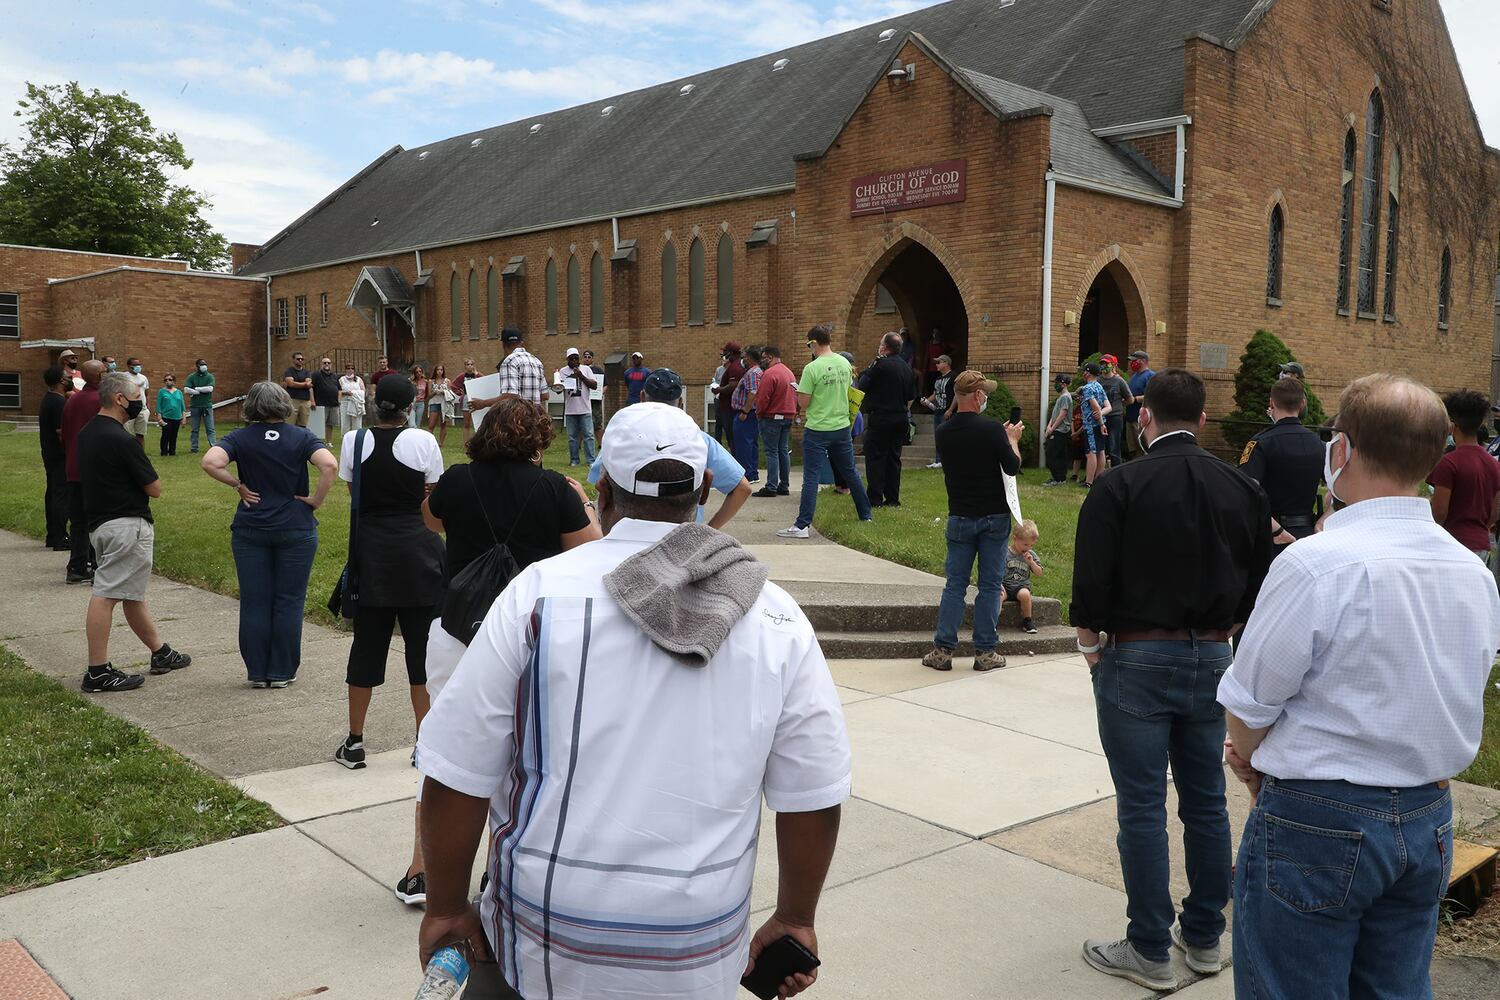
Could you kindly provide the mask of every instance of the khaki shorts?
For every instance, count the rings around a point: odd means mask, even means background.
[[[293,423],[300,427],[307,427],[314,405],[312,400],[293,399]]]
[[[140,517],[125,517],[107,521],[89,534],[96,556],[96,567],[92,589],[93,596],[124,601],[144,601],[153,563],[154,527],[152,523]]]
[[[135,418],[127,421],[124,425],[127,430],[134,435],[143,437],[146,435],[149,422],[149,414],[144,408],[141,413]]]

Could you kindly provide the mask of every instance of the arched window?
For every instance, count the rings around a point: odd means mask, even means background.
[[[478,340],[481,335],[481,302],[479,288],[479,278],[477,270],[471,268],[468,280],[469,306],[469,340]]]
[[[1281,305],[1285,222],[1283,208],[1279,204],[1272,209],[1269,226],[1266,290],[1268,304]]]
[[[569,333],[580,333],[580,271],[576,254],[570,254],[567,272],[567,327]]]
[[[729,323],[733,321],[734,279],[734,241],[726,231],[720,238],[717,251],[717,311],[716,318],[718,323]]]
[[[705,295],[705,267],[704,250],[702,240],[695,237],[690,246],[689,267],[689,325],[702,325],[704,321]]]
[[[1451,250],[1445,246],[1442,254],[1439,279],[1438,324],[1441,329],[1447,329],[1449,325],[1451,294],[1451,283],[1452,261]]]
[[[604,268],[602,254],[596,250],[591,259],[590,294],[590,332],[602,332],[605,327],[605,309]]]
[[[674,245],[669,242],[662,248],[660,281],[661,321],[661,327],[672,327],[676,325],[677,311],[677,257]]]
[[[489,339],[496,339],[500,336],[499,323],[499,279],[495,267],[489,266],[487,276],[487,335]]]
[[[458,273],[454,271],[451,277],[450,284],[451,314],[451,330],[450,335],[453,342],[462,339],[462,316],[461,283]]]
[[[545,269],[545,333],[554,334],[558,332],[557,311],[557,276],[555,259],[549,257]]]
[[[1337,294],[1337,308],[1347,314],[1350,299],[1349,284],[1350,275],[1356,158],[1356,139],[1354,130],[1350,128],[1346,133],[1343,158],[1341,198],[1338,289]]]
[[[1396,309],[1396,282],[1398,258],[1400,212],[1399,208],[1401,163],[1400,146],[1393,149],[1388,178],[1386,256],[1384,298],[1384,318],[1394,322]]]
[[[1357,309],[1362,314],[1373,314],[1376,306],[1376,257],[1381,205],[1381,186],[1383,123],[1383,103],[1380,93],[1377,89],[1371,96],[1367,107],[1366,124],[1366,147],[1362,177],[1360,243]]]

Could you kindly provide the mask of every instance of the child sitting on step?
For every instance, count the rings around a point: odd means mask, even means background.
[[[1030,580],[1033,573],[1039,576],[1043,574],[1043,567],[1033,550],[1039,538],[1039,531],[1035,522],[1029,519],[1021,522],[1013,531],[1006,562],[1002,584],[1003,589],[1002,604],[1007,600],[1016,601],[1019,605],[1021,616],[1021,631],[1033,635],[1038,631],[1032,618],[1032,594],[1030,588]]]

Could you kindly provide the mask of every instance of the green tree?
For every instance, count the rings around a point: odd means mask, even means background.
[[[984,415],[1001,422],[1008,422],[1013,408],[1018,404],[1013,393],[998,374],[990,373],[987,377],[994,379],[998,385],[996,391],[989,396]],[[1037,430],[1033,421],[1026,421],[1020,444],[1020,455],[1023,467],[1030,467],[1036,464]]]
[[[1248,342],[1235,377],[1235,410],[1225,416],[1221,424],[1226,441],[1236,449],[1241,449],[1249,438],[1270,424],[1266,414],[1270,390],[1279,377],[1279,365],[1296,360],[1287,346],[1271,332],[1263,329],[1257,331]],[[1324,411],[1316,394],[1304,384],[1307,396],[1307,405],[1302,422],[1308,426],[1318,426],[1325,422]]]
[[[131,255],[184,257],[203,270],[221,266],[228,258],[227,241],[202,217],[210,202],[187,186],[173,183],[171,177],[193,166],[175,133],[156,131],[143,108],[123,94],[106,94],[71,83],[28,87],[15,115],[25,121],[25,139],[17,149],[0,143],[0,242]]]

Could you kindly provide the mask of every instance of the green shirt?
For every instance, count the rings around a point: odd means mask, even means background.
[[[804,368],[797,389],[798,393],[813,397],[807,408],[806,429],[816,431],[833,431],[850,427],[848,394],[852,383],[852,369],[849,363],[837,353],[830,352],[815,359]]]
[[[175,421],[182,419],[184,411],[184,396],[180,389],[163,387],[159,390],[156,402],[156,409],[159,416],[164,420]]]
[[[190,388],[213,387],[217,384],[213,373],[201,373],[195,369],[185,380],[185,385]],[[190,401],[190,408],[194,410],[211,409],[213,404],[213,393],[206,393],[194,394],[188,397]]]

